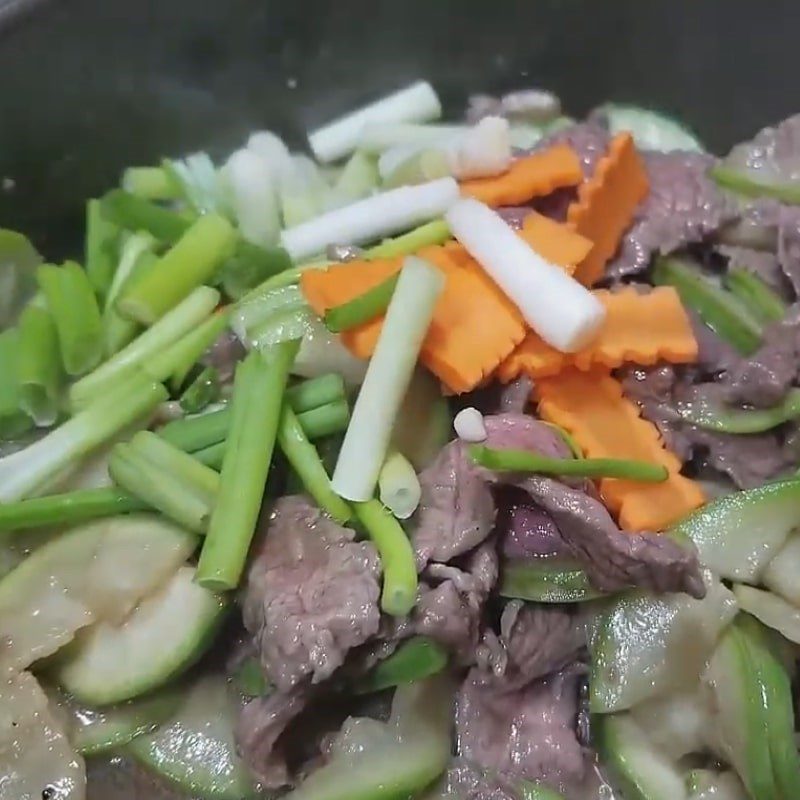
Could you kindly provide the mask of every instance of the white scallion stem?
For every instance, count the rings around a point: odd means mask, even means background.
[[[243,148],[231,154],[223,170],[223,174],[229,185],[233,209],[242,235],[246,240],[261,246],[271,246],[277,242],[281,225],[279,201],[274,169],[268,162],[267,158],[260,153],[248,148]]]
[[[380,472],[378,481],[379,489],[379,499],[393,514],[397,519],[407,519],[413,514],[419,504],[421,496],[421,486],[415,470],[409,461],[400,452],[392,452],[386,459]]]
[[[345,156],[357,148],[364,125],[372,123],[422,122],[438,118],[441,114],[441,104],[433,88],[426,81],[419,81],[403,89],[346,115],[316,130],[309,135],[309,143],[314,154],[321,162],[330,162]]]
[[[487,433],[483,416],[480,411],[473,407],[468,407],[461,410],[455,417],[453,422],[455,431],[459,438],[463,441],[474,443],[485,441],[487,437]]]
[[[469,130],[469,126],[459,125],[428,125],[404,123],[372,123],[364,126],[359,141],[359,149],[377,154],[396,147],[419,147],[443,144],[458,138]]]
[[[460,137],[449,144],[446,148],[451,174],[460,180],[493,176],[502,173],[508,169],[512,159],[509,121],[503,118],[490,116],[484,118]]]
[[[430,323],[436,301],[444,287],[445,279],[441,272],[426,262],[410,256],[405,261],[382,327],[381,333],[352,413],[333,476],[333,488],[341,497],[356,501],[366,501],[372,497],[388,448],[395,419],[408,387],[422,344]]]
[[[403,231],[442,215],[459,197],[458,184],[451,178],[444,178],[415,186],[403,187],[372,196],[322,215],[314,219],[283,231],[280,241],[295,261],[321,253],[331,244],[362,244]]]
[[[462,199],[446,212],[446,219],[453,234],[482,266],[502,290],[519,309],[527,323],[549,344],[561,352],[574,352],[586,345],[597,333],[605,318],[605,308],[595,296],[561,269],[542,258],[489,207],[473,199]]]

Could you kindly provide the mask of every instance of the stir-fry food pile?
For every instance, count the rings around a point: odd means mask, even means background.
[[[428,83],[418,83],[310,133],[310,156],[293,152],[273,133],[259,132],[220,165],[203,153],[125,171],[121,186],[88,203],[83,263],[46,264],[21,233],[0,232],[0,796],[1,800],[158,797],[249,798],[286,794],[294,800],[474,799],[791,800],[800,790],[793,688],[800,641],[800,369],[800,116],[770,127],[717,160],[689,130],[661,114],[628,106],[602,105],[581,122],[562,116],[558,98],[541,90],[472,99],[464,121],[442,125],[440,101]]]

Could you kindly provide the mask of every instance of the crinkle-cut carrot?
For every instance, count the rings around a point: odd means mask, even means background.
[[[417,254],[438,266],[446,276],[445,288],[436,305],[433,318],[421,350],[421,360],[454,393],[469,391],[482,382],[525,336],[526,328],[519,312],[463,248],[455,243],[442,246],[424,248]],[[350,300],[378,284],[401,268],[402,258],[367,262],[351,262],[330,267],[326,270],[305,271],[301,278],[301,289],[312,307],[320,316],[329,308]],[[341,334],[342,342],[357,356],[365,358],[372,354],[383,322],[380,318]]]
[[[562,267],[571,274],[586,257],[594,245],[590,240],[576,232],[566,225],[555,221],[532,210],[525,218],[519,235],[546,261]]]
[[[697,359],[698,346],[688,316],[674,287],[658,287],[643,294],[631,287],[615,292],[601,290],[594,292],[606,308],[605,321],[597,337],[583,349],[573,354],[564,354],[551,347],[533,332],[529,332],[525,339],[498,368],[497,377],[506,383],[523,373],[535,379],[554,375],[569,366],[585,371],[600,366],[615,368],[627,362],[643,365],[652,365],[661,360],[673,363],[691,363]]]
[[[679,474],[681,463],[675,455],[666,449],[655,426],[642,418],[636,405],[624,397],[621,384],[606,373],[598,370],[587,372],[567,368],[556,376],[536,381],[535,393],[541,418],[563,427],[572,435],[587,457],[603,457],[642,460],[664,465],[670,474],[664,483],[646,484],[616,479],[602,479],[599,486],[602,501],[617,515],[621,528],[633,531],[658,531],[663,530],[703,503],[705,499],[700,485]]]
[[[580,161],[574,150],[566,144],[558,144],[546,150],[539,151],[515,160],[506,172],[498,176],[463,181],[460,185],[462,194],[477,199],[493,207],[508,205],[521,205],[536,197],[547,195],[558,188],[577,185],[583,178]]]
[[[575,272],[575,277],[585,285],[590,286],[603,276],[605,265],[617,250],[622,236],[631,223],[637,206],[649,191],[649,183],[645,167],[634,145],[633,139],[629,133],[623,132],[613,138],[606,154],[599,162],[592,177],[579,187],[577,200],[568,207],[567,221],[580,233],[594,242],[594,247]]]

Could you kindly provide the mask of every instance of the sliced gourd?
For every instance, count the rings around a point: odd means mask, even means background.
[[[52,654],[71,641],[77,631],[99,620],[118,622],[128,614],[140,600],[164,582],[192,552],[196,545],[196,537],[154,515],[131,515],[106,519],[75,528],[38,549],[0,581],[0,628],[8,643],[0,653],[0,664],[19,670]]]
[[[128,751],[138,762],[191,796],[211,800],[243,800],[257,796],[254,784],[248,771],[237,755],[233,734],[238,711],[236,701],[229,695],[226,681],[222,675],[205,675],[198,679],[186,693],[177,711],[153,733],[136,737],[128,747]]]
[[[595,725],[598,748],[604,763],[610,767],[622,786],[626,800],[682,800],[688,796],[683,778],[674,763],[649,740],[645,730],[636,723],[628,713],[599,716]]]
[[[205,589],[194,581],[196,569],[186,566],[179,569],[158,592],[144,599],[120,625],[99,622],[81,633],[54,666],[53,677],[60,686],[79,701],[98,706],[121,702],[143,694],[163,684],[193,664],[211,642],[223,617],[226,602],[224,598]]]
[[[446,667],[448,660],[447,650],[430,638],[423,636],[416,636],[401,644],[394,653],[376,665],[355,688],[358,693],[376,692],[391,687],[422,680],[440,672]]]
[[[592,586],[586,573],[577,563],[568,559],[556,558],[537,558],[539,559],[508,560],[503,564],[499,591],[502,596],[544,603],[566,603],[581,602],[598,598],[605,594]]]
[[[710,723],[710,711],[705,697],[695,688],[689,691],[672,694],[645,702],[633,707],[630,711],[631,718],[645,731],[656,749],[670,759],[676,762],[686,754],[703,751]]]
[[[665,152],[677,150],[704,152],[705,148],[693,132],[683,124],[667,115],[653,110],[631,105],[609,103],[602,106],[597,110],[606,118],[611,135],[624,131],[629,131],[640,148]]]
[[[689,800],[749,800],[748,795],[736,774],[731,771],[718,772],[705,769],[697,769],[690,772],[686,778],[686,783],[689,794]]]
[[[86,791],[86,778],[83,760],[75,752],[49,706],[47,697],[31,673],[7,674],[0,682],[0,800],[84,800]]]
[[[593,712],[606,713],[627,709],[644,700],[694,686],[721,632],[736,614],[737,606],[734,594],[707,572],[704,577],[707,589],[705,598],[698,600],[683,594],[657,596],[641,591],[626,593],[612,602],[600,616],[593,639],[590,685],[590,706]]]
[[[764,569],[762,579],[765,586],[797,607],[800,608],[800,566],[800,534],[793,534],[788,539],[785,544]]]
[[[744,585],[736,585],[734,589],[734,593],[741,609],[753,615],[763,624],[777,631],[790,641],[800,644],[800,609],[788,603],[773,593]]]
[[[727,495],[703,506],[672,529],[690,538],[698,549],[701,562],[719,576],[733,580],[752,583],[757,581],[767,565],[777,554],[794,528],[800,526],[800,479],[769,484],[753,489]]]

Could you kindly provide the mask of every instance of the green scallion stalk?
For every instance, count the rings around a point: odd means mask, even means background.
[[[18,326],[18,340],[17,379],[19,387],[21,409],[29,415],[39,427],[52,425],[58,417],[63,378],[56,325],[48,310],[28,304],[20,316]]]
[[[298,413],[323,406],[345,398],[345,386],[342,377],[336,373],[330,373],[302,381],[287,389],[286,396],[293,410]]]
[[[453,173],[445,151],[441,148],[433,147],[426,147],[411,152],[398,163],[389,167],[383,182],[384,189],[392,189],[402,186],[420,184],[452,175]],[[380,169],[385,169],[381,164]]]
[[[0,532],[22,530],[40,527],[71,525],[99,518],[123,514],[150,508],[145,502],[129,493],[115,487],[105,487],[94,489],[87,489],[19,501],[0,505]]]
[[[56,325],[62,362],[67,374],[75,376],[85,374],[97,365],[102,357],[102,324],[100,312],[94,292],[85,271],[76,262],[66,262],[63,266],[43,265],[37,269],[37,281],[46,299],[47,305]]]
[[[754,316],[764,323],[777,322],[783,319],[789,307],[781,296],[757,275],[743,268],[734,268],[729,270],[724,279],[724,284]]]
[[[192,292],[211,279],[220,264],[232,251],[235,240],[235,231],[227,219],[215,214],[208,214],[199,218],[180,239],[155,265],[123,291],[116,304],[120,313],[145,325],[152,325],[189,296]]]
[[[413,254],[424,247],[442,244],[453,237],[446,221],[442,219],[437,219],[424,224],[402,235],[385,240],[379,244],[366,250],[365,257],[369,260],[392,258]]]
[[[297,418],[310,440],[315,440],[338,433],[343,432],[347,429],[350,418],[350,410],[346,398],[341,399],[300,413]]]
[[[759,346],[762,340],[763,328],[759,322],[742,304],[734,295],[704,276],[697,267],[690,262],[672,257],[662,257],[657,260],[652,275],[655,285],[672,285],[678,292],[683,303],[697,313],[705,324],[711,328],[722,338],[744,355],[754,352]]]
[[[413,550],[405,531],[387,509],[377,500],[353,503],[353,510],[379,553],[383,572],[383,586],[381,600],[381,607],[384,612],[393,616],[404,616],[410,612],[415,603],[418,580]]]
[[[791,389],[780,403],[770,408],[756,409],[745,409],[720,405],[701,398],[695,401],[681,404],[676,408],[682,419],[698,427],[719,432],[734,434],[753,434],[762,433],[775,428],[786,422],[800,417],[800,389]]]
[[[114,481],[122,488],[142,501],[189,530],[199,533],[205,533],[211,513],[210,505],[195,493],[180,479],[155,467],[150,461],[129,445],[123,443],[115,446],[109,460],[109,472]]]
[[[324,321],[327,328],[334,333],[338,333],[368,322],[384,313],[388,307],[400,276],[398,272],[360,295],[338,306],[332,307],[325,312]]]
[[[180,396],[179,404],[183,411],[189,414],[199,413],[211,404],[220,400],[221,388],[218,371],[213,367],[203,368]]]
[[[372,497],[388,448],[396,416],[405,395],[433,314],[434,307],[445,283],[444,277],[438,269],[417,258],[408,256],[403,267],[355,405],[333,477],[333,488],[345,499],[364,501]]]
[[[385,506],[399,519],[408,519],[414,512],[419,504],[421,496],[421,487],[416,473],[410,462],[400,453],[396,451],[388,455],[378,478],[379,496],[381,503]]]
[[[120,189],[114,189],[101,199],[103,216],[123,229],[135,232],[144,231],[165,243],[175,243],[191,226],[191,221],[175,212]]]
[[[547,457],[525,450],[491,448],[481,445],[470,445],[469,450],[470,456],[478,464],[492,470],[592,478],[617,478],[645,482],[662,482],[668,478],[668,470],[662,465],[632,460],[604,458],[574,458],[564,459]]]
[[[183,384],[193,367],[226,329],[230,316],[230,306],[219,309],[195,328],[172,345],[170,354],[164,353],[163,358],[170,359],[171,368],[170,377],[170,387],[176,392]],[[152,374],[163,372],[158,362],[150,367]]]
[[[92,199],[87,202],[86,215],[86,229],[85,256],[86,272],[89,282],[97,296],[101,298],[105,297],[112,283],[116,266],[120,232],[119,227],[104,216],[101,200]]]
[[[22,409],[22,399],[18,377],[18,369],[20,352],[18,330],[13,328],[0,332],[0,363],[2,367],[0,371],[0,440],[12,439],[22,434],[32,427],[32,420]]]
[[[150,200],[171,200],[180,197],[180,188],[164,168],[151,166],[144,167],[129,167],[124,171],[121,184],[124,190],[134,195]]]
[[[202,286],[196,289],[177,306],[155,324],[146,330],[112,358],[74,384],[70,390],[70,402],[73,408],[84,408],[95,397],[105,392],[123,376],[138,368],[147,371],[159,380],[165,380],[182,361],[177,358],[183,354],[180,348],[173,350],[172,346],[193,332],[213,311],[219,300],[219,292],[208,287]],[[170,361],[170,356],[175,356],[175,361]]]
[[[249,295],[237,304],[232,315],[231,327],[241,341],[246,342],[251,349],[256,348],[269,347],[278,342],[302,337],[308,328],[310,319],[314,316],[309,307],[299,287],[295,285],[287,285],[254,295]]]
[[[10,502],[34,495],[46,487],[49,482],[78,465],[81,458],[154,410],[168,396],[164,387],[143,373],[136,373],[119,382],[86,408],[45,436],[22,450],[0,459],[0,502]]]
[[[251,243],[240,239],[234,257],[226,261],[219,272],[219,280],[225,294],[235,301],[267,280],[278,277],[291,268],[292,261],[285,249],[277,246],[266,248]]]
[[[217,471],[221,470],[222,465],[224,458],[226,446],[226,442],[223,441],[192,453],[192,456],[201,463]]]
[[[346,205],[367,196],[379,186],[379,176],[376,158],[361,151],[356,151],[346,163],[331,192],[328,207]]]
[[[439,644],[426,636],[415,636],[400,645],[394,653],[374,667],[356,686],[356,692],[360,694],[379,691],[384,689],[425,679],[442,671],[448,664],[448,651]]]
[[[193,453],[225,441],[227,437],[231,422],[231,406],[200,415],[171,421],[158,430],[158,435],[183,451]]]
[[[234,590],[238,585],[255,528],[274,448],[288,375],[297,350],[297,342],[288,342],[277,346],[266,356],[253,351],[237,368],[232,399],[230,432],[221,471],[220,489],[198,565],[197,580],[204,587],[214,591]]]
[[[352,517],[352,512],[347,503],[338,496],[332,489],[329,477],[316,449],[307,437],[296,415],[288,403],[284,403],[277,434],[279,444],[289,463],[302,482],[306,490],[322,509],[339,523],[345,523]]]

